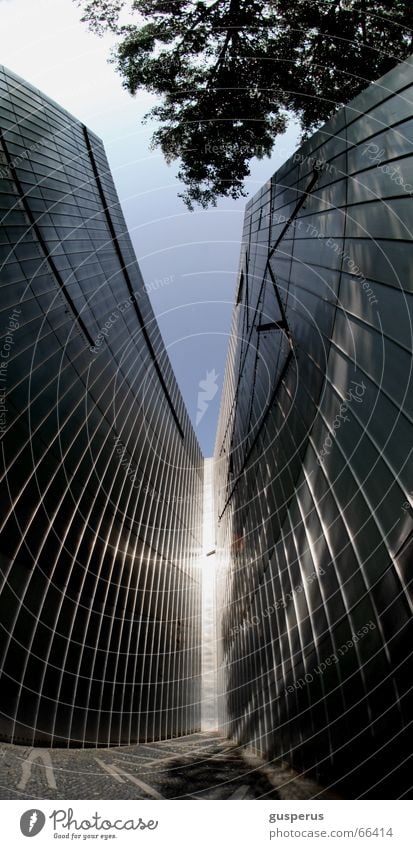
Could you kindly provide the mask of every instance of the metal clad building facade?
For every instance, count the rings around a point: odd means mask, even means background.
[[[150,306],[100,140],[64,110],[5,69],[0,69],[1,342],[0,409],[2,484],[0,639],[1,738],[17,742],[65,745],[106,745],[175,736],[200,729],[200,555],[203,471],[201,454]]]
[[[338,777],[354,791],[369,789],[373,797],[411,785],[412,659],[413,644],[411,574],[413,528],[412,393],[413,63],[409,60],[372,85],[307,141],[247,205],[239,279],[215,455],[219,569],[218,602],[221,624],[220,726],[270,757],[281,756],[300,769],[314,769],[325,782]]]

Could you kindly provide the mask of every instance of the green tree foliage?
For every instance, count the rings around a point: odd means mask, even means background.
[[[255,0],[216,0],[188,2],[176,0],[75,0],[84,10],[83,18],[98,35],[109,29],[119,36],[114,58],[126,88],[133,94],[143,88],[160,98],[147,117],[156,118],[158,128],[153,135],[153,146],[160,146],[167,161],[180,160],[179,177],[187,188],[183,200],[192,209],[195,203],[206,207],[220,196],[238,197],[244,194],[243,186],[252,156],[270,155],[276,136],[284,131],[291,115],[298,117],[305,137],[367,85],[401,61],[412,51],[411,0],[274,0],[270,2]],[[133,23],[122,24],[124,12]]]

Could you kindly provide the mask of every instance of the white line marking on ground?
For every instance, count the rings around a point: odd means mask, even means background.
[[[35,761],[43,761],[42,765],[45,771],[48,785],[50,789],[57,789],[52,762],[49,751],[40,749],[32,749],[27,758],[23,761],[21,779],[17,787],[18,790],[24,791],[28,782],[31,777],[32,766]]]
[[[96,757],[95,761],[117,781],[120,783],[126,783],[126,780],[129,780],[141,789],[148,795],[156,799],[164,799],[164,797],[156,790],[144,782],[122,769],[113,764],[107,763]]]
[[[227,798],[232,799],[242,799],[246,798],[247,795],[249,790],[249,786],[247,785],[242,785],[242,786],[236,789],[232,795]]]

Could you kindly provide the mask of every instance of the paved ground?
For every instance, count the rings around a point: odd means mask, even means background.
[[[173,740],[118,748],[77,750],[29,748],[0,743],[0,799],[143,799],[147,798],[188,799],[292,799],[337,798],[280,762],[267,767],[255,756],[242,750],[217,734],[201,733]]]

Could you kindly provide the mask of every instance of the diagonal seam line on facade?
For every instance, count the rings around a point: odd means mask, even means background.
[[[126,264],[125,264],[117,235],[112,220],[93,150],[87,126],[83,125],[83,129],[86,145],[106,219],[111,236],[130,295],[137,315],[141,330],[150,353],[153,364],[172,414],[182,439],[184,438],[184,433],[170,396],[170,394],[163,375],[141,312],[136,300],[136,298]]]

